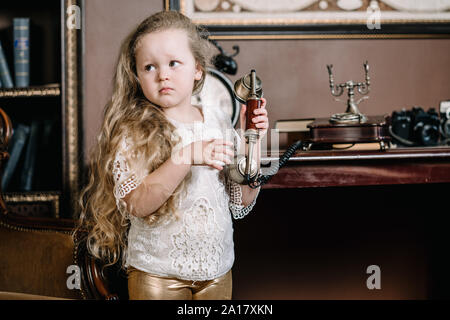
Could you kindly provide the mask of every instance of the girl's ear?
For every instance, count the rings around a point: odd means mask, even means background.
[[[194,75],[194,79],[197,80],[201,80],[203,73],[203,71],[198,63],[196,63],[196,70]]]

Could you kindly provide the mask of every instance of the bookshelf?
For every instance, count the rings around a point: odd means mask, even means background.
[[[45,1],[19,0],[2,3],[0,18],[0,39],[6,60],[14,86],[6,89],[4,85],[0,88],[0,106],[10,118],[14,129],[9,150],[11,160],[17,132],[25,132],[23,146],[15,159],[15,164],[8,174],[9,178],[2,182],[7,187],[3,190],[4,198],[10,211],[21,215],[40,216],[59,218],[77,218],[77,201],[80,183],[80,134],[82,39],[82,27],[69,28],[67,22],[69,18],[74,18],[72,8],[78,8],[78,14],[83,12],[83,0],[67,0]],[[14,34],[14,18],[29,18],[29,84],[24,87],[17,87],[15,79],[15,58],[14,45],[16,38]],[[7,170],[7,162],[3,169]]]
[[[11,98],[32,97],[44,97],[53,96],[58,97],[61,95],[61,91],[60,84],[52,84],[54,85],[40,86],[33,87],[17,88],[2,88],[0,91],[0,98]]]

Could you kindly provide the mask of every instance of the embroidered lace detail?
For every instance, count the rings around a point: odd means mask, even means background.
[[[133,170],[131,170],[126,159],[125,155],[129,149],[130,143],[127,136],[122,141],[121,146],[114,159],[112,171],[115,185],[114,188],[114,195],[116,199],[116,203],[119,211],[125,214],[126,209],[126,205],[122,199],[128,194],[135,189],[140,185],[141,181]]]
[[[211,206],[207,198],[201,197],[194,202],[189,210],[184,213],[181,230],[177,233],[172,235],[172,241],[174,248],[169,255],[172,259],[172,267],[183,277],[187,276],[194,280],[201,279],[210,279],[217,275],[222,263],[221,258],[224,251],[223,244],[224,230],[220,227],[216,221],[215,212]]]
[[[129,240],[128,255],[134,263],[136,260],[144,262],[145,265],[151,265],[156,262],[155,256],[156,256],[168,249],[168,247],[163,238],[160,228],[144,228],[142,229],[138,227],[139,223],[136,220],[140,219],[130,216],[134,223],[129,233]]]
[[[123,182],[118,186],[117,193],[119,198],[123,198],[133,190],[137,188],[139,184],[138,183],[135,174],[132,174],[132,176],[130,178]]]
[[[230,196],[229,207],[234,219],[241,219],[245,217],[253,208],[256,202],[256,200],[259,194],[260,188],[257,189],[257,193],[254,199],[247,207],[242,204],[242,189],[240,185],[228,179],[227,184],[227,189]]]
[[[135,247],[135,249],[141,250],[144,252],[148,253],[150,252],[154,254],[158,254],[165,251],[168,247],[161,239],[161,230],[157,229],[153,229],[152,231],[149,231],[138,233],[134,242],[140,244]]]

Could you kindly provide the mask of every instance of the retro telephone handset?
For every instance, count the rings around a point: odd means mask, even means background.
[[[268,171],[269,175],[263,175],[259,173],[259,165],[253,159],[254,154],[259,136],[259,132],[252,120],[255,116],[253,112],[256,109],[261,107],[262,87],[261,81],[256,75],[256,71],[251,69],[251,72],[235,82],[234,87],[234,93],[237,100],[246,105],[246,126],[244,134],[247,146],[247,150],[246,154],[236,154],[232,163],[226,167],[230,178],[235,182],[243,185],[247,184],[252,188],[257,188],[266,183],[287,161],[294,153],[298,149],[303,147],[303,141],[298,141],[291,145],[287,150],[280,158],[277,166]]]

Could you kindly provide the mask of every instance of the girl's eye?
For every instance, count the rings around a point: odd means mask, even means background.
[[[156,68],[152,65],[146,65],[145,67],[145,71],[150,71],[155,69]]]
[[[174,67],[180,64],[180,62],[176,61],[171,61],[169,64],[170,67]]]

